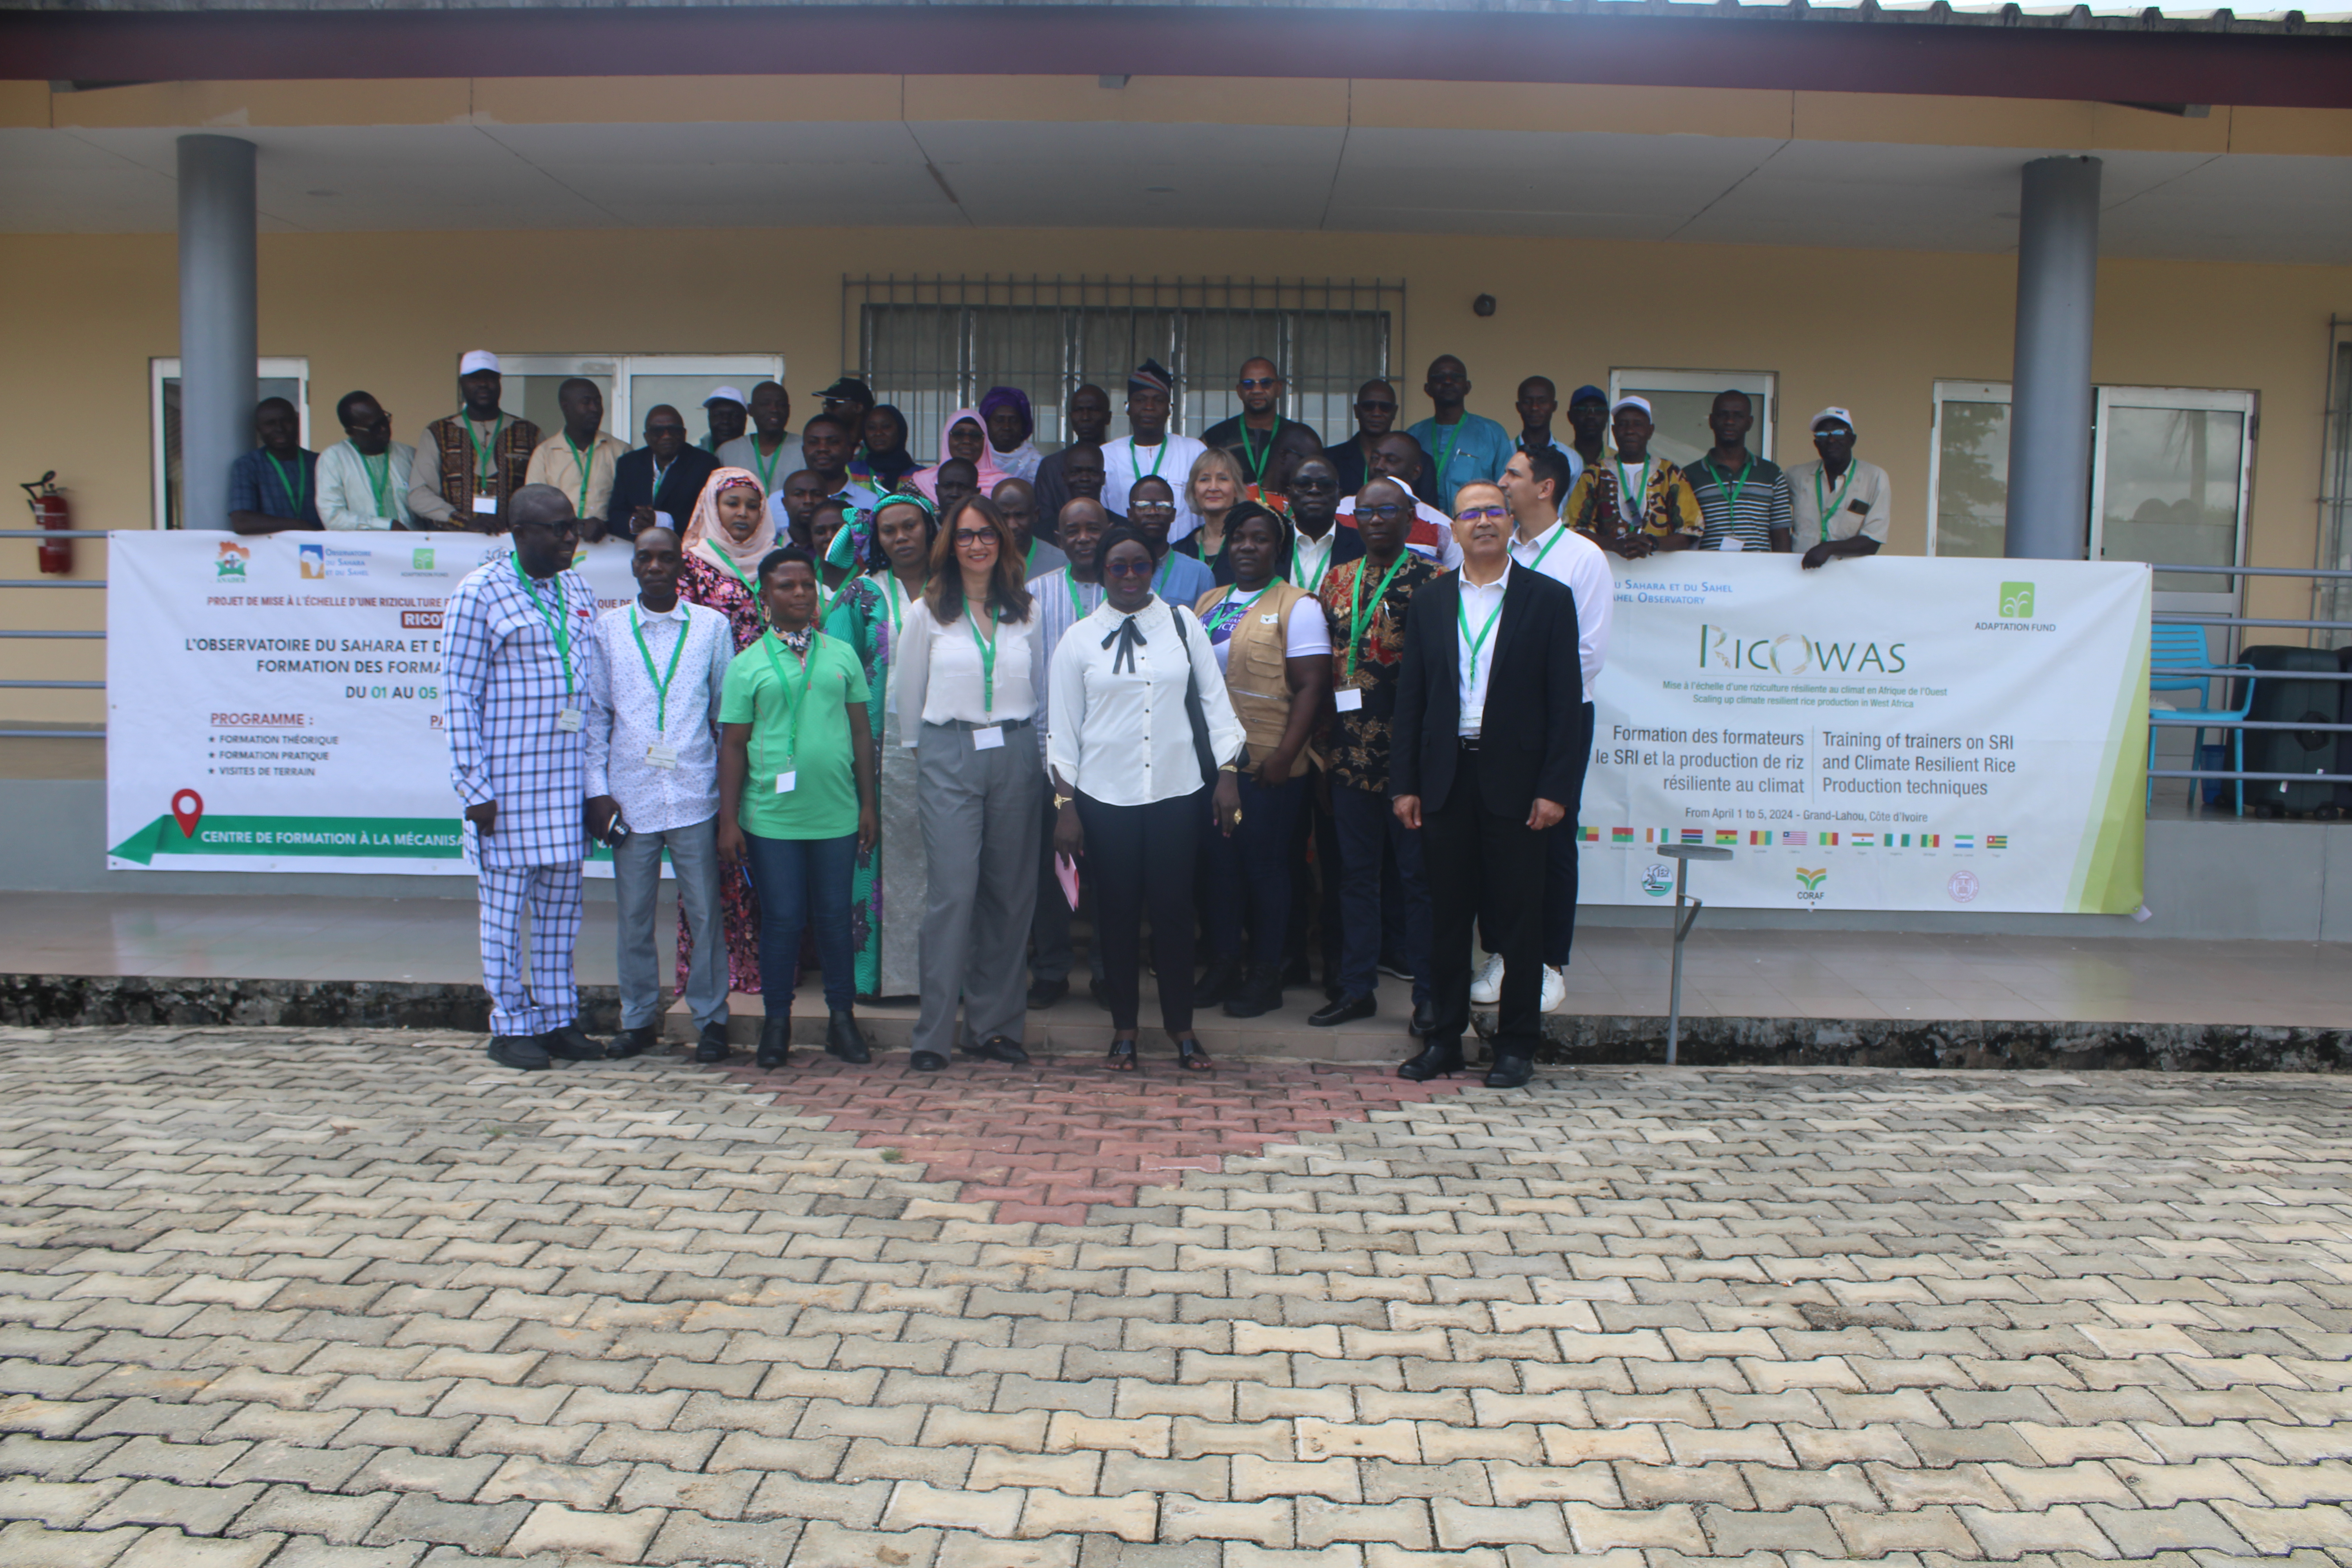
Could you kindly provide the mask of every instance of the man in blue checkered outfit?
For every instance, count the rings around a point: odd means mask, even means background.
[[[458,584],[445,614],[443,678],[454,787],[464,804],[468,858],[478,868],[480,937],[485,984],[492,1001],[490,1058],[507,1067],[544,1070],[553,1057],[587,1060],[605,1054],[579,1026],[572,955],[582,921],[583,864],[586,856],[586,712],[599,645],[592,631],[598,601],[584,578],[568,569],[577,550],[579,524],[570,499],[553,486],[531,485],[519,489],[509,504],[513,550],[492,557]],[[528,979],[522,971],[521,923],[527,907],[531,925]]]

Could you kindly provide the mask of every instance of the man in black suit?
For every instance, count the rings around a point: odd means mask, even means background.
[[[1488,1086],[1513,1089],[1528,1081],[1539,1030],[1546,831],[1556,831],[1574,794],[1582,694],[1575,597],[1558,582],[1512,563],[1513,521],[1503,491],[1489,483],[1462,486],[1454,510],[1454,534],[1465,556],[1461,569],[1423,585],[1412,600],[1394,713],[1391,764],[1392,809],[1405,827],[1421,829],[1432,904],[1432,1007],[1435,1021],[1419,1055],[1399,1067],[1399,1075],[1415,1081],[1462,1070],[1462,1037],[1470,1026],[1471,933],[1482,909],[1507,963]]]
[[[605,520],[606,532],[627,540],[657,522],[656,514],[668,520],[665,525],[683,534],[705,484],[720,465],[711,453],[688,443],[687,422],[675,407],[659,404],[647,413],[644,429],[646,446],[618,458]]]

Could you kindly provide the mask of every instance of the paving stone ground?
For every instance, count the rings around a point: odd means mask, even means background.
[[[1213,1082],[1112,1079],[1090,1064],[908,1079],[894,1068],[715,1073],[663,1058],[520,1076],[487,1066],[471,1037],[225,1029],[0,1032],[0,1568],[437,1568],[480,1561],[888,1568],[1664,1568],[1673,1563],[2352,1563],[2352,1083],[2340,1079],[1776,1070],[1549,1069],[1524,1093],[1304,1068],[1230,1068]]]

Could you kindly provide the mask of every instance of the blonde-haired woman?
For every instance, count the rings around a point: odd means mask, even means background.
[[[1210,447],[1193,461],[1186,481],[1184,500],[1201,521],[1200,528],[1172,547],[1197,557],[1211,568],[1215,582],[1222,586],[1234,583],[1234,572],[1224,554],[1227,513],[1244,498],[1246,483],[1238,459],[1227,448]]]

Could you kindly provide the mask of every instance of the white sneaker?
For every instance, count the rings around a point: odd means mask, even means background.
[[[1473,981],[1470,990],[1470,1000],[1475,1005],[1491,1005],[1498,1003],[1504,979],[1505,961],[1500,954],[1489,953]]]
[[[1549,1013],[1559,1009],[1566,1000],[1565,978],[1561,968],[1545,965],[1541,989],[1540,1011]]]

